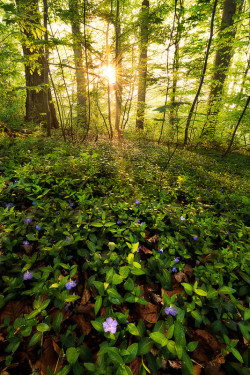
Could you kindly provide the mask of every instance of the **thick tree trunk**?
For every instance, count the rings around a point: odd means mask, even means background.
[[[116,108],[115,127],[118,138],[120,138],[121,133],[120,130],[121,107],[122,105],[122,88],[121,81],[122,65],[121,46],[121,42],[120,38],[121,36],[120,15],[120,4],[119,0],[117,0],[116,3],[116,10],[115,31],[115,39],[116,43],[115,54],[116,76],[115,89],[116,104]]]
[[[209,100],[207,116],[207,122],[204,133],[207,136],[213,137],[215,133],[217,119],[220,110],[222,93],[223,93],[224,84],[233,54],[233,41],[235,37],[236,33],[236,27],[234,27],[234,19],[236,12],[238,3],[241,8],[244,0],[225,0],[224,5],[221,24],[219,35],[221,40],[220,43],[218,50],[217,48],[214,64],[214,73],[212,79],[211,87],[209,96]]]
[[[87,126],[87,92],[86,85],[87,87],[86,79],[84,71],[83,62],[84,59],[83,54],[83,49],[81,45],[81,36],[82,38],[80,27],[80,18],[78,6],[78,0],[69,0],[69,9],[71,12],[71,26],[73,42],[74,57],[76,70],[76,75],[77,97],[77,121],[78,125],[85,127]]]
[[[58,121],[56,117],[54,105],[51,99],[52,98],[50,89],[45,87],[45,63],[46,65],[44,47],[39,44],[42,38],[39,39],[34,36],[34,31],[41,34],[41,26],[40,19],[41,19],[38,6],[38,0],[16,0],[17,8],[20,13],[22,13],[22,20],[19,24],[23,36],[22,41],[22,46],[25,62],[26,95],[26,111],[25,120],[28,121],[47,123],[47,116],[48,112],[51,112],[51,127],[58,128]],[[46,90],[48,90],[49,103],[48,102],[47,97]],[[48,104],[49,104],[49,110],[48,109]]]
[[[143,0],[142,4],[141,12],[142,16],[141,32],[140,49],[139,66],[138,91],[137,113],[136,118],[136,129],[144,129],[145,110],[146,98],[147,74],[147,57],[148,37],[147,16],[149,12],[149,0]]]

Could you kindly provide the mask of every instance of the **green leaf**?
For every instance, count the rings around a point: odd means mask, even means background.
[[[126,353],[127,351],[126,356],[126,357],[124,361],[125,363],[129,363],[133,361],[137,354],[138,350],[138,343],[135,343],[131,345],[127,348]]]
[[[36,326],[38,327],[36,327],[39,332],[45,332],[50,330],[49,324],[48,326],[46,323],[41,323]]]
[[[218,296],[218,291],[212,288],[210,288],[207,294],[207,298],[210,299],[214,298]]]
[[[194,375],[194,370],[192,362],[190,358],[185,351],[182,356],[182,373],[186,375]]]
[[[74,347],[71,347],[66,350],[66,356],[67,360],[71,365],[75,363],[76,363],[77,360],[80,354],[79,349],[78,349]]]
[[[123,364],[123,360],[120,354],[119,353],[119,349],[115,347],[108,347],[106,351],[112,362],[119,365]]]
[[[64,301],[66,302],[70,302],[78,300],[80,297],[81,296],[75,295],[70,295],[66,297]]]
[[[246,320],[250,319],[250,309],[246,309],[244,312],[244,320]]]
[[[94,310],[95,310],[95,315],[97,315],[102,305],[102,298],[101,296],[97,296],[96,298]]]
[[[191,284],[185,283],[181,283],[182,287],[183,286],[186,293],[191,296],[193,293],[193,288]]]
[[[55,373],[58,375],[65,375],[69,374],[70,370],[71,370],[71,366],[70,365],[66,365],[68,366],[65,366],[62,368],[57,372]]]
[[[42,333],[40,332],[36,332],[32,337],[30,341],[28,347],[29,345],[29,347],[34,345],[38,343],[41,339],[42,337]]]
[[[238,350],[234,348],[231,347],[230,349],[232,353],[238,361],[242,363],[244,362],[242,357]]]
[[[207,296],[207,292],[202,289],[194,289],[194,292],[199,295],[202,296]]]
[[[138,355],[144,355],[148,353],[149,353],[152,348],[154,343],[153,342],[150,338],[143,338],[139,343],[138,351]]]
[[[53,328],[56,332],[57,331],[60,329],[63,318],[63,316],[62,312],[60,312],[57,314],[56,315],[53,321]]]
[[[95,365],[92,363],[86,363],[85,361],[84,365],[86,368],[88,370],[92,372],[95,372],[97,370]]]
[[[117,285],[121,284],[123,281],[123,277],[119,275],[116,273],[113,275],[112,282],[112,284]]]
[[[97,321],[91,321],[91,323],[95,329],[99,332],[103,332],[103,326],[101,322]]]
[[[165,336],[165,335],[159,332],[153,332],[149,334],[150,338],[154,341],[159,344],[163,347],[167,345],[168,341],[168,340]]]
[[[194,342],[189,342],[187,346],[187,350],[191,352],[195,350],[197,347],[199,343],[198,341],[192,341]]]
[[[129,323],[127,326],[128,329],[131,334],[136,336],[140,336],[140,333],[138,329],[135,325],[134,323]]]
[[[128,266],[124,266],[119,269],[119,273],[124,279],[127,278],[130,272],[130,268]]]
[[[225,286],[221,287],[218,291],[219,293],[226,294],[231,294],[236,292],[236,290],[232,288]]]
[[[176,352],[176,345],[174,341],[172,340],[168,340],[167,344],[167,348],[171,354],[172,353],[175,357],[177,353]]]

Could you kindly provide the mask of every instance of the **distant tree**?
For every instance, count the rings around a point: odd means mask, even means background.
[[[115,27],[115,61],[116,73],[115,92],[116,102],[115,129],[119,139],[120,135],[120,120],[121,116],[122,96],[122,86],[121,82],[122,64],[121,38],[121,30],[120,9],[120,1],[116,0],[116,6]]]
[[[83,48],[84,42],[82,34],[80,25],[81,25],[80,19],[79,8],[79,4],[78,0],[69,0],[69,9],[71,13],[71,20],[70,18],[71,25],[73,44],[74,57],[76,72],[76,78],[77,100],[77,124],[86,127],[87,121],[87,92],[86,88],[87,84],[84,69],[84,61]]]
[[[19,14],[19,25],[22,36],[22,47],[24,56],[25,66],[26,92],[26,111],[25,120],[30,121],[47,123],[47,113],[50,112],[50,126],[54,128],[58,128],[58,122],[50,90],[46,81],[47,64],[43,38],[44,34],[41,24],[41,16],[38,5],[38,0],[16,0],[16,3]]]
[[[136,126],[137,129],[143,129],[144,127],[145,108],[146,100],[147,73],[147,57],[148,41],[149,31],[147,23],[147,17],[149,13],[149,0],[143,0],[141,10],[140,45],[140,52],[138,69],[139,73],[138,82],[138,92],[137,103]]]
[[[234,50],[233,43],[236,33],[236,26],[234,25],[234,21],[237,11],[241,11],[244,0],[225,0],[224,2],[222,18],[219,33],[219,37],[218,48],[216,52],[214,64],[214,73],[212,78],[209,96],[209,101],[207,115],[207,121],[205,125],[203,133],[207,136],[213,137],[215,133],[217,119],[221,106],[221,100],[225,81],[233,54]]]

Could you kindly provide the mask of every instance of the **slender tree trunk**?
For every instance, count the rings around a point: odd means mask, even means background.
[[[249,104],[250,100],[250,95],[249,95],[244,108],[242,113],[239,119],[234,131],[229,145],[227,150],[226,151],[223,156],[224,156],[229,153],[230,150],[233,144],[234,138],[238,128],[245,113]]]
[[[140,40],[140,51],[139,64],[138,93],[137,111],[136,120],[136,129],[144,129],[145,111],[146,97],[147,75],[147,55],[148,39],[148,35],[147,16],[149,12],[149,0],[143,0],[142,3],[141,13],[142,17],[141,31]]]
[[[45,53],[44,74],[44,78],[45,90],[44,97],[45,103],[44,105],[46,109],[46,116],[47,136],[50,137],[51,135],[51,117],[49,105],[49,74],[48,59],[49,55],[48,42],[48,28],[47,30],[48,24],[48,4],[47,0],[43,0],[44,12],[44,17],[45,39]]]
[[[49,116],[48,103],[51,115],[50,118],[50,127],[57,128],[59,126],[53,102],[48,98],[52,98],[50,90],[48,87],[48,80],[46,81],[48,66],[48,61],[45,60],[48,56],[48,50],[46,54],[43,46],[39,43],[39,39],[34,36],[34,30],[41,34],[41,17],[38,6],[38,0],[16,0],[17,9],[22,15],[22,21],[19,22],[19,26],[22,33],[22,46],[25,62],[26,97],[26,111],[25,120],[28,121],[47,123]]]
[[[224,5],[221,24],[219,35],[221,41],[218,48],[216,52],[214,64],[214,74],[213,74],[209,98],[207,117],[207,122],[204,134],[207,136],[213,137],[215,133],[216,125],[217,120],[221,105],[221,99],[223,91],[225,81],[230,64],[233,54],[233,40],[235,39],[236,31],[236,27],[234,27],[234,19],[236,12],[238,3],[241,10],[244,0],[225,0]]]
[[[121,109],[122,103],[122,88],[121,81],[122,65],[121,44],[121,35],[120,14],[120,1],[118,0],[116,2],[116,10],[115,31],[115,55],[116,75],[115,90],[116,104],[116,108],[115,127],[118,138],[120,138],[121,133],[120,128]]]
[[[86,128],[87,120],[87,100],[86,79],[84,71],[84,67],[83,60],[84,62],[82,43],[82,36],[80,28],[80,18],[78,4],[78,0],[69,0],[69,9],[71,13],[71,26],[73,42],[74,60],[75,60],[76,76],[77,101],[77,124],[82,126],[82,127]]]
[[[194,112],[195,106],[199,96],[204,80],[207,67],[208,59],[213,35],[214,21],[216,9],[218,1],[219,0],[215,0],[214,3],[210,27],[210,36],[208,42],[205,58],[204,65],[198,89],[194,99],[190,110],[189,113],[185,129],[184,145],[187,145],[188,139],[188,134],[189,128],[192,118],[192,116]]]

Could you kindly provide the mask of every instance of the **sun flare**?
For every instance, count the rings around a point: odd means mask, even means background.
[[[102,76],[106,78],[109,82],[110,84],[114,84],[116,80],[116,72],[114,67],[110,66],[104,66],[102,72]]]

